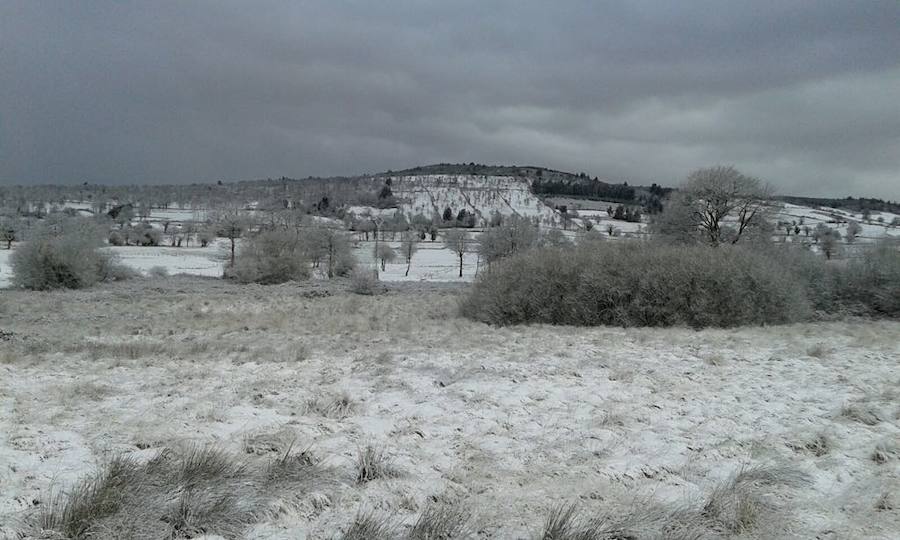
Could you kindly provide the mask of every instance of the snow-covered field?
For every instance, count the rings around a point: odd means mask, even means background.
[[[838,231],[846,242],[848,228],[850,223],[855,221],[861,227],[861,231],[857,238],[860,243],[870,243],[885,238],[900,238],[900,226],[892,225],[893,220],[899,216],[889,212],[873,212],[867,221],[862,214],[831,208],[812,208],[787,203],[783,205],[773,216],[776,220],[809,227],[813,230],[817,224],[822,224]],[[805,232],[800,232],[801,238]],[[779,233],[784,233],[780,229]]]
[[[150,269],[156,267],[165,268],[169,274],[185,274],[212,277],[221,277],[227,256],[227,241],[219,241],[205,248],[196,247],[186,248],[123,246],[105,248],[110,252],[114,253],[121,263],[146,275]]]
[[[307,448],[325,466],[329,480],[296,493],[259,516],[246,538],[337,538],[360,511],[389,517],[407,528],[431,499],[451,500],[471,511],[478,538],[535,538],[552,507],[575,502],[587,514],[631,512],[641,516],[657,505],[711,513],[705,502],[728,475],[762,465],[805,479],[792,486],[765,485],[742,531],[709,531],[705,538],[896,538],[900,525],[900,322],[855,321],[727,330],[580,328],[536,326],[493,328],[455,317],[456,286],[408,284],[379,297],[361,297],[342,292],[337,285],[238,286],[216,280],[178,277],[111,284],[84,291],[0,292],[0,534],[12,538],[22,520],[47,506],[51,492],[63,492],[109,457],[124,453],[144,460],[166,447],[188,442],[217,445],[250,460],[262,461],[289,448]],[[371,444],[384,449],[398,476],[356,484],[355,461],[359,449]],[[344,414],[323,415],[318,404],[337,398],[350,402]]]
[[[381,271],[374,260],[374,241],[361,241],[356,243],[353,252],[360,265],[379,269],[379,278],[384,281],[431,281],[435,282],[470,281],[476,276],[478,258],[474,252],[465,254],[463,262],[463,278],[458,278],[459,260],[454,253],[444,247],[441,241],[432,242],[428,241],[419,244],[410,267],[409,276],[405,275],[407,267],[406,261],[400,258],[386,265],[385,271]],[[208,247],[188,247],[176,248],[161,246],[152,247],[122,246],[104,248],[116,255],[120,263],[145,275],[154,267],[164,267],[170,275],[183,274],[207,277],[221,277],[228,258],[229,242],[224,239],[219,239]],[[0,250],[0,289],[10,287],[12,275],[9,259],[14,250]],[[399,252],[400,242],[387,242]],[[473,241],[472,250],[476,249]]]
[[[12,269],[10,263],[10,258],[14,250],[5,250],[0,250],[0,288],[10,287],[12,279]]]

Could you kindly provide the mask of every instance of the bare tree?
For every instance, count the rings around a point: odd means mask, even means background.
[[[465,231],[457,229],[453,229],[444,234],[444,246],[454,252],[459,257],[459,277],[462,277],[463,273],[463,266],[464,254],[468,251],[467,238]]]
[[[412,257],[418,249],[417,245],[420,238],[419,233],[412,231],[407,231],[403,236],[401,246],[401,251],[407,263],[407,266],[405,276],[408,276],[410,270]]]
[[[11,250],[11,243],[17,239],[17,223],[11,218],[2,218],[0,221],[0,241],[5,242],[7,250]]]
[[[711,244],[716,245],[726,242],[736,244],[749,229],[761,226],[766,219],[766,214],[771,204],[772,189],[756,178],[744,175],[732,166],[717,166],[697,170],[690,174],[678,195],[672,198],[666,209],[656,222],[657,231],[673,236],[692,236],[697,231]],[[731,227],[724,226],[725,219],[735,220]]]
[[[234,266],[235,258],[235,250],[236,240],[246,233],[252,223],[246,212],[235,206],[231,206],[217,210],[212,213],[210,220],[215,228],[217,236],[227,238],[230,242],[230,266]]]

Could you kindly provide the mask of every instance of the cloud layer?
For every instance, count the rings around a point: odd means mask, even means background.
[[[830,196],[869,195],[900,200],[900,4],[892,0],[864,2],[829,1],[683,2],[658,1],[584,2],[507,1],[282,2],[37,2],[25,0],[0,5],[0,183],[142,182],[169,183],[289,176],[356,174],[436,162],[475,162],[544,165],[628,182],[675,184],[695,167],[727,162],[773,183],[781,193]]]

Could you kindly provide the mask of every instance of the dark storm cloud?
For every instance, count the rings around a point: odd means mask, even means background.
[[[671,2],[649,2],[77,2],[5,2],[0,13],[0,182],[179,182],[371,172],[438,161],[537,164],[635,182],[675,183],[694,167],[730,162],[792,194],[900,196],[900,4],[891,0],[864,2]]]

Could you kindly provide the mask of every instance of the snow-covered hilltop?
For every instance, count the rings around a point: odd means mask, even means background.
[[[442,215],[448,207],[456,215],[463,209],[476,216],[476,223],[487,225],[495,212],[503,216],[515,215],[521,217],[536,218],[544,225],[551,225],[558,221],[556,212],[531,192],[529,179],[525,177],[477,175],[454,175],[437,174],[433,175],[409,175],[388,177],[394,196],[398,199],[400,211],[410,215],[421,214],[427,216]]]

